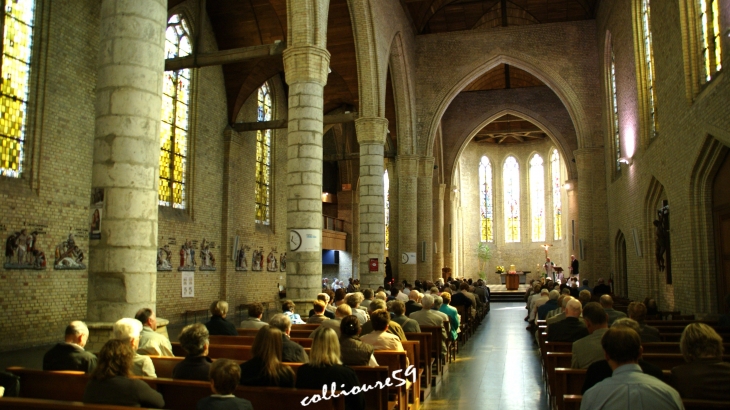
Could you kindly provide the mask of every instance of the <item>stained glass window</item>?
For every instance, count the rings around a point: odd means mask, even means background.
[[[509,155],[504,164],[503,171],[505,211],[505,242],[520,242],[520,192],[519,169],[519,165],[515,157]]]
[[[720,36],[719,12],[718,7],[719,0],[699,0],[699,10],[701,22],[700,24],[701,30],[701,55],[703,62],[704,82],[709,82],[716,73],[721,70],[721,46],[722,42]]]
[[[552,184],[553,210],[554,232],[554,240],[562,240],[562,212],[561,189],[561,180],[560,157],[557,149],[554,149],[551,156],[551,176]]]
[[[540,155],[535,154],[530,161],[530,167],[529,172],[531,216],[532,227],[531,232],[531,237],[533,242],[541,242],[545,241],[545,191],[544,168],[543,160]]]
[[[615,69],[615,60],[613,51],[611,48],[610,76],[612,103],[612,120],[613,126],[615,158],[616,166],[616,171],[621,171],[621,164],[620,160],[621,156],[621,146],[619,129],[617,101],[617,93]]]
[[[485,156],[483,156],[480,162],[479,169],[480,203],[481,227],[481,242],[493,242],[493,208],[492,197],[493,193],[492,182],[492,167],[489,159]]]
[[[165,71],[163,81],[162,112],[160,143],[160,175],[158,196],[159,205],[185,209],[185,195],[186,163],[188,143],[189,113],[191,74],[191,69],[182,69],[175,71]],[[192,50],[190,39],[190,33],[187,22],[179,15],[173,15],[168,21],[166,32],[166,58],[182,57],[191,54]]]
[[[256,222],[265,225],[270,225],[270,189],[271,167],[271,130],[257,130],[256,161],[256,188],[255,192],[256,204]],[[265,83],[258,89],[258,106],[257,117],[258,121],[270,121],[272,118],[272,101],[269,86]]]
[[[4,6],[2,57],[0,92],[0,175],[17,178],[21,175],[22,171],[26,133],[26,125],[29,89],[31,53],[32,48],[35,1],[31,0],[22,1],[6,0]]]
[[[384,245],[386,250],[389,249],[389,177],[388,172],[389,171],[385,170],[384,175],[384,179],[383,183],[384,189],[384,208],[385,230],[385,243]]]
[[[644,55],[646,74],[646,82],[650,115],[650,138],[656,137],[656,113],[655,98],[654,75],[653,50],[652,45],[652,36],[650,26],[650,0],[641,0],[641,21],[643,41]]]

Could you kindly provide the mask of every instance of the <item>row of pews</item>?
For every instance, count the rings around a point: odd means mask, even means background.
[[[415,382],[399,386],[369,389],[365,394],[366,410],[418,410],[420,403],[428,397],[432,389],[442,380],[444,372],[456,353],[441,357],[442,328],[435,326],[421,326],[421,333],[406,333],[407,341],[403,342],[404,352],[390,351],[376,351],[375,355],[380,367],[352,366],[362,385],[374,386],[378,382],[383,383],[390,377],[394,385],[399,383],[393,377],[394,371],[399,378],[408,379],[405,375],[408,363],[414,367]],[[44,409],[121,410],[129,407],[86,404],[81,402],[88,379],[87,375],[80,372],[51,372],[10,366],[7,370],[20,378],[20,398],[0,398],[0,409]],[[178,342],[173,344],[173,352],[177,357],[151,356],[158,378],[138,377],[163,395],[166,409],[181,410],[195,409],[197,401],[211,394],[210,382],[178,380],[172,380],[173,369],[183,358],[185,354]],[[322,391],[286,388],[267,388],[239,386],[233,394],[251,401],[255,409],[284,408],[294,408],[302,406],[301,401],[316,394],[322,395]],[[239,336],[210,336],[209,354],[212,359],[227,358],[241,363],[251,358],[251,348],[257,330],[238,329]],[[489,309],[479,309],[473,319],[469,310],[463,312],[460,341],[449,343],[449,349],[456,352],[459,343],[465,343],[485,316]],[[314,324],[292,325],[291,340],[301,345],[308,354],[312,344],[311,333],[318,325]],[[344,410],[344,395],[336,398],[310,403],[306,408],[314,410]],[[301,363],[287,363],[296,372]]]
[[[560,410],[579,410],[582,397],[582,388],[586,379],[586,369],[571,369],[572,351],[572,342],[551,342],[547,341],[546,325],[544,320],[538,322],[539,333],[538,337],[543,373],[543,380],[551,409]],[[694,321],[688,320],[681,320],[673,321],[657,320],[647,322],[647,324],[659,328],[663,342],[649,343],[642,344],[643,350],[642,359],[662,369],[665,382],[670,384],[671,368],[685,363],[680,349],[679,338],[665,337],[675,335],[679,336],[686,325]],[[730,402],[688,399],[682,399],[686,410],[713,409],[730,409]],[[726,341],[730,336],[722,332],[728,329],[715,328]],[[725,352],[729,351],[730,343],[724,343]],[[722,360],[730,362],[730,355],[725,355]],[[710,325],[716,325],[716,322],[705,322]]]

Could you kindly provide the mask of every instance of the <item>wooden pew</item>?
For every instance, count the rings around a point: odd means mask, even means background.
[[[407,356],[406,352],[385,350],[374,351],[374,355],[379,365],[388,367],[389,373],[391,376],[394,371],[401,370],[397,377],[405,379],[406,361]],[[390,395],[395,397],[398,405],[397,410],[408,410],[408,389],[406,384],[402,386],[394,386],[389,388]],[[393,380],[393,384],[399,384],[397,380]]]
[[[210,336],[209,339],[210,345],[235,345],[252,346],[255,336]],[[297,343],[306,348],[311,348],[312,342],[313,339],[307,338],[289,338],[293,341]]]
[[[708,400],[686,399],[682,399],[685,410],[695,410],[718,409],[726,409],[730,408],[730,401],[714,401]],[[565,410],[579,410],[582,399],[582,395],[564,395]]]
[[[315,330],[319,327],[320,323],[316,323],[308,324],[310,323],[306,324],[292,324],[292,330],[308,330],[311,332],[310,333]]]
[[[231,345],[209,345],[209,357],[214,358],[226,358],[234,360],[243,361],[250,360],[252,356],[251,351],[251,346]],[[173,353],[177,356],[184,356],[184,351],[178,342],[172,342]],[[311,348],[304,348],[306,353],[310,353]]]
[[[411,387],[413,390],[413,394],[409,396],[409,403],[414,404],[416,410],[420,407],[421,395],[420,389],[423,372],[420,361],[420,341],[403,341],[402,344],[407,354],[408,362],[409,364],[414,366],[416,373],[416,380]]]
[[[421,400],[424,401],[430,394],[431,386],[435,385],[432,379],[432,369],[435,359],[433,358],[431,349],[432,345],[432,334],[424,332],[417,333],[413,332],[405,333],[406,337],[409,341],[412,340],[419,341],[420,361],[421,367],[424,371],[422,379],[421,388],[422,395]]]
[[[443,363],[441,359],[442,342],[443,338],[441,327],[437,326],[420,326],[422,332],[426,332],[431,334],[431,354],[435,361],[436,365],[434,374],[443,377]]]
[[[20,378],[20,389],[19,396],[25,398],[54,400],[67,401],[81,401],[88,381],[88,377],[84,372],[66,371],[54,371],[54,372],[22,368],[23,367],[10,367],[6,369]]]
[[[13,397],[2,397],[0,400],[0,409],[17,409],[21,410],[28,409],[72,410],[124,410],[141,409],[138,407],[132,407],[111,405],[91,404],[86,404],[76,401],[65,401],[23,398]]]

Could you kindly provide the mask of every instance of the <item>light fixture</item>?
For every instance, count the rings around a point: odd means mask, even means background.
[[[454,193],[458,193],[459,191],[459,189],[458,188],[454,188],[453,191]]]
[[[624,157],[620,157],[618,161],[625,164],[630,165],[632,164],[632,159],[630,158]]]
[[[569,190],[573,187],[572,186],[570,183],[565,183],[563,186],[563,187],[565,190]]]

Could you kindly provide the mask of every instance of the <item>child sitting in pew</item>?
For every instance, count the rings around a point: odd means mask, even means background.
[[[209,375],[211,384],[212,395],[202,399],[197,403],[197,410],[254,410],[250,401],[233,396],[233,392],[240,383],[241,374],[239,365],[235,361],[227,359],[217,359],[211,366]]]

